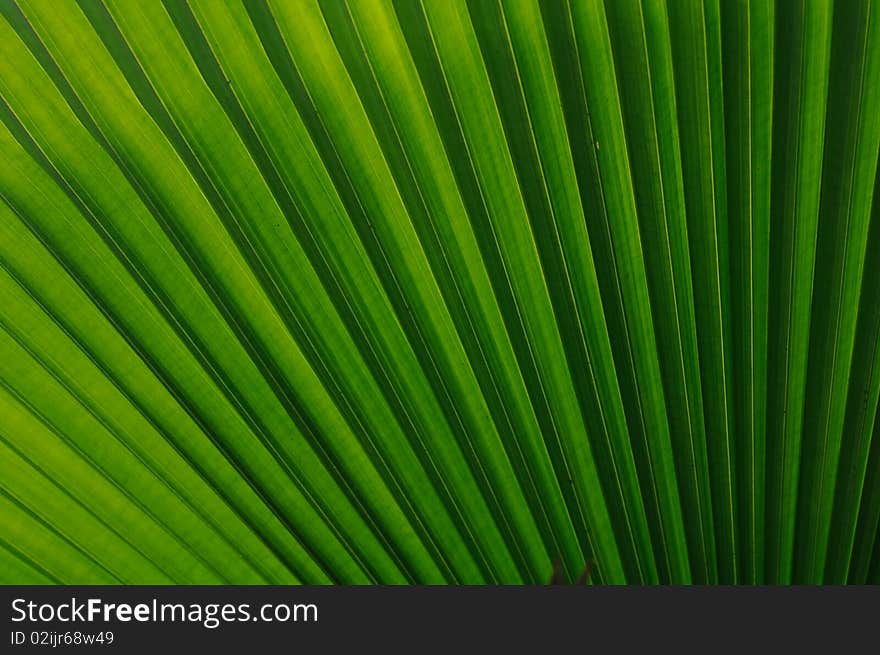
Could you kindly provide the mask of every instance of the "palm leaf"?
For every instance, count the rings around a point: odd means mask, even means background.
[[[257,583],[535,583],[583,580],[605,583],[869,582],[880,574],[880,177],[880,23],[873,3],[598,0],[156,0],[0,0],[0,583]]]

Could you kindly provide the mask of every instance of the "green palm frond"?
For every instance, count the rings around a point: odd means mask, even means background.
[[[100,584],[541,583],[582,578],[601,583],[880,583],[880,17],[873,1],[561,0],[0,0],[0,582]]]

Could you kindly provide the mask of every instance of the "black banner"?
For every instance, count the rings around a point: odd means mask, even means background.
[[[334,652],[355,648],[362,652],[472,652],[489,648],[494,652],[550,652],[556,648],[600,649],[626,653],[636,648],[700,650],[735,647],[760,652],[769,647],[845,650],[876,642],[880,600],[879,587],[677,588],[560,586],[556,587],[0,587],[6,629],[0,651],[9,653],[72,649],[82,652],[164,653],[221,651]]]

